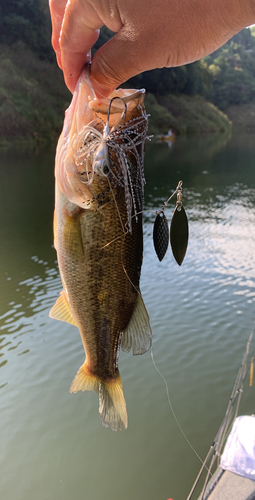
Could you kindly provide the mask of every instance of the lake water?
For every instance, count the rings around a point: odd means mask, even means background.
[[[54,150],[41,151],[37,154],[14,150],[0,153],[0,228],[1,240],[0,274],[1,315],[0,330],[0,497],[5,500],[169,500],[185,500],[200,467],[199,460],[184,438],[170,410],[164,382],[153,365],[150,352],[137,357],[121,352],[119,363],[128,410],[129,426],[126,432],[116,433],[102,427],[98,413],[98,395],[93,393],[69,394],[69,387],[77,370],[84,360],[84,354],[78,330],[70,325],[52,320],[47,315],[62,288],[52,242],[52,217],[54,202]],[[146,179],[145,208],[152,211],[144,215],[144,261],[142,270],[141,289],[150,316],[153,333],[153,355],[157,366],[167,381],[171,402],[178,422],[197,453],[204,458],[223,417],[247,341],[254,324],[255,312],[255,137],[250,135],[228,137],[206,135],[178,140],[171,148],[166,144],[147,144],[145,164]],[[183,202],[189,219],[190,238],[186,256],[181,268],[176,264],[169,249],[162,263],[157,260],[152,241],[154,213],[170,195],[181,178],[183,182]],[[246,386],[242,400],[241,413],[254,412],[254,390]],[[174,201],[165,210],[170,223]]]

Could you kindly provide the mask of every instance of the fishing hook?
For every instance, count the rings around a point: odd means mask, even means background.
[[[112,133],[122,119],[125,120],[127,108],[126,104],[120,97],[116,96],[111,99],[109,104],[106,124],[104,128],[103,135],[103,139],[102,144],[100,144],[95,154],[93,168],[96,173],[100,176],[104,177],[108,177],[110,170],[110,166],[107,141],[110,133]],[[109,123],[110,117],[110,113],[112,102],[117,99],[120,100],[123,106],[123,111],[120,117],[110,130]]]

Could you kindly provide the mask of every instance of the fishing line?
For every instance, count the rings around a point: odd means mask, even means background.
[[[127,222],[125,223],[126,229],[126,231],[124,230],[123,225],[122,219],[120,218],[122,227],[123,230],[123,234],[122,234],[109,242],[100,249],[102,249],[108,246],[113,243],[117,240],[127,235],[129,231],[127,227]],[[137,212],[131,216],[131,219],[141,214],[154,214],[154,215],[158,213],[158,211],[152,210],[144,210]],[[171,198],[178,192],[176,191],[174,191],[174,192],[170,197],[165,203],[168,203]],[[113,195],[113,197],[118,211],[118,208],[116,200]],[[112,194],[114,193],[113,192],[111,188]],[[120,214],[119,213],[119,218],[120,216]]]
[[[109,179],[107,178],[112,194],[115,204],[119,218],[122,227],[123,233],[123,234],[116,238],[114,240],[103,247],[104,248],[114,241],[115,241],[118,239],[126,236],[127,232],[126,233],[124,227],[123,223],[116,199],[113,192]],[[137,292],[138,293],[141,295],[140,291],[136,287],[133,283],[128,274],[125,268],[123,260],[123,254],[122,256],[123,250],[123,245],[124,241],[123,239],[121,246],[121,262],[123,269],[123,270],[131,284]]]
[[[106,248],[108,246],[112,243],[121,238],[125,237],[128,233],[128,232],[129,231],[125,232],[123,223],[119,210],[118,205],[116,200],[112,189],[110,183],[109,178],[108,180],[110,187],[116,207],[119,218],[122,227],[123,233],[123,234],[117,237],[113,240],[102,247],[102,249]],[[123,247],[124,239],[121,243],[121,262],[123,270],[132,286],[141,297],[143,297],[142,296],[139,290],[134,284],[130,278],[125,268],[123,260]]]
[[[109,242],[99,249],[101,250],[108,247],[110,245],[119,239],[125,237],[127,233],[123,233],[125,234],[122,234]]]
[[[187,437],[180,424],[174,411],[170,398],[169,390],[167,382],[165,378],[158,368],[155,362],[152,347],[151,350],[151,356],[153,364],[156,370],[163,380],[165,384],[167,396],[168,401],[170,409],[177,425],[182,435],[186,441],[189,446],[195,454],[201,463],[203,464],[204,462],[196,451],[195,449]],[[207,467],[206,468],[208,471]]]
[[[142,295],[140,291],[134,284],[128,274],[126,270],[124,265],[122,252],[123,250],[123,245],[124,241],[122,241],[121,250],[121,261],[124,273],[126,274],[126,276],[131,284],[132,286],[141,297],[142,299]]]
[[[112,194],[114,201],[117,211],[120,222],[122,227],[123,233],[124,236],[126,234],[125,231],[123,223],[120,212],[119,211],[118,205],[115,197],[113,191],[109,178],[107,177],[108,182],[110,190]]]

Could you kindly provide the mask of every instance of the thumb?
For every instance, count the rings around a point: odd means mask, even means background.
[[[144,47],[145,43],[143,40],[137,38],[136,40],[125,37],[121,29],[114,37],[103,45],[95,54],[92,60],[90,77],[96,93],[99,98],[106,97],[121,84],[128,80],[132,77],[144,71],[158,67],[153,63],[158,59],[154,57],[149,57],[148,47]]]

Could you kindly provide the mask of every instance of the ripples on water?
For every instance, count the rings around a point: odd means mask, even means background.
[[[98,396],[92,393],[70,395],[68,391],[72,380],[84,357],[78,329],[49,319],[48,314],[61,289],[52,239],[51,221],[53,206],[53,152],[48,155],[37,158],[24,155],[18,167],[13,156],[5,155],[1,183],[3,187],[1,229],[1,304],[0,335],[1,461],[0,494],[5,500],[80,499],[92,500],[121,498],[125,500],[185,499],[199,467],[199,462],[183,438],[169,409],[164,384],[152,364],[150,352],[139,358],[121,353],[119,363],[129,415],[129,427],[127,432],[115,434],[102,428],[98,414]],[[157,365],[168,382],[171,400],[179,422],[198,453],[204,456],[222,419],[248,337],[254,322],[255,278],[254,256],[255,186],[253,171],[255,151],[249,137],[238,144],[238,140],[214,142],[211,137],[207,144],[194,140],[178,141],[171,151],[164,145],[151,145],[146,158],[147,177],[144,252],[141,288],[150,315],[153,332],[153,353]],[[190,239],[187,253],[182,267],[177,266],[169,249],[162,263],[157,260],[152,241],[154,212],[168,197],[181,178],[184,182],[183,199],[190,225]],[[243,397],[243,411],[254,411],[249,390]],[[165,209],[170,223],[174,207],[174,202]]]

